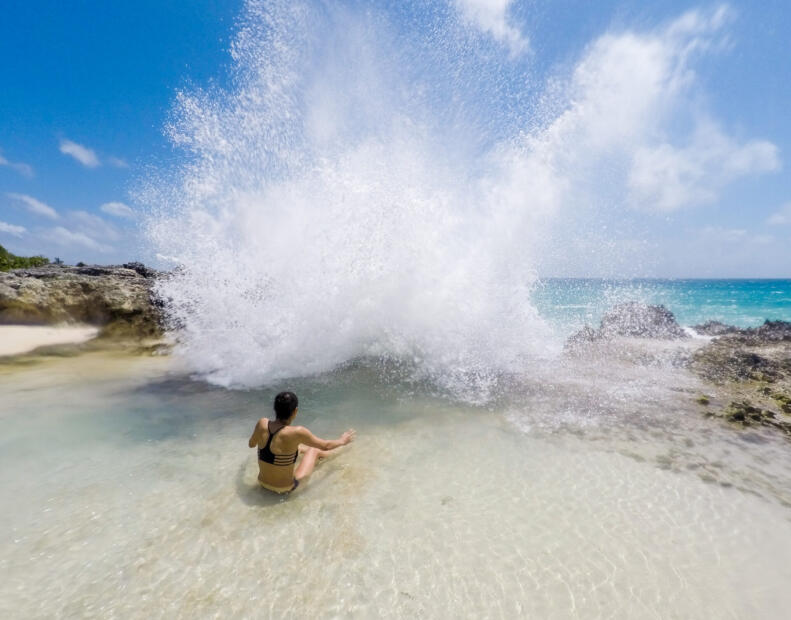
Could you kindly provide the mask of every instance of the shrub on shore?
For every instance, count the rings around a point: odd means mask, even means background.
[[[0,271],[8,271],[12,269],[39,267],[50,263],[49,259],[43,256],[23,257],[17,256],[9,252],[0,244]]]

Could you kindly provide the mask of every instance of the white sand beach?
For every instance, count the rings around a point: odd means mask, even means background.
[[[37,326],[3,325],[0,328],[0,357],[17,355],[28,352],[43,346],[67,344],[79,344],[94,338],[98,333],[98,328],[84,325],[78,326]]]

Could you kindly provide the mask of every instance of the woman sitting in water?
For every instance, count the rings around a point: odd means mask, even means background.
[[[291,426],[298,412],[298,398],[293,392],[281,392],[274,399],[275,420],[261,418],[257,423],[248,443],[250,448],[258,446],[259,482],[264,488],[277,493],[287,493],[292,491],[313,472],[317,459],[328,456],[330,451],[349,443],[355,438],[355,430],[347,430],[338,440],[326,440],[315,437],[305,426]],[[300,452],[303,459],[295,469],[295,465]]]

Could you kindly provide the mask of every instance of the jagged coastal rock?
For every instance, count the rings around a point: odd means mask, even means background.
[[[77,266],[49,265],[0,273],[0,324],[18,324],[41,325],[60,323],[84,323],[101,327],[101,336],[139,339],[158,337],[162,334],[162,319],[161,304],[151,292],[158,273],[140,263],[128,263],[120,266]]]
[[[721,395],[719,399],[713,400],[706,397],[704,402],[700,401],[707,415],[724,419],[740,427],[764,426],[777,429],[791,436],[791,323],[783,321],[767,321],[759,327],[743,329],[718,324],[713,327],[719,335],[704,347],[695,352],[690,361],[690,368],[710,385],[712,393]],[[705,325],[700,327],[711,329],[711,322]]]
[[[704,393],[694,399],[704,415],[725,421],[735,428],[761,427],[780,431],[791,437],[791,322],[767,320],[763,325],[753,328],[739,328],[713,320],[693,327],[697,334],[711,337],[707,342],[701,340],[678,342],[678,355],[665,354],[664,361],[686,367],[701,379]],[[566,344],[566,352],[573,355],[623,356],[622,349],[628,350],[628,359],[640,362],[647,358],[637,344],[648,339],[659,339],[667,342],[665,346],[674,346],[672,341],[689,338],[671,312],[662,306],[652,306],[634,302],[615,305],[605,314],[598,329],[587,326],[570,337]],[[654,354],[648,361],[654,363],[659,359]]]
[[[567,342],[567,349],[586,343],[611,339],[617,336],[668,340],[689,338],[688,335],[677,322],[672,312],[661,305],[650,305],[637,302],[627,302],[616,305],[602,317],[598,330],[586,326],[569,338]]]
[[[732,333],[738,331],[738,328],[723,323],[718,321],[707,321],[706,323],[693,326],[693,330],[700,335],[711,336],[720,336],[728,333]]]

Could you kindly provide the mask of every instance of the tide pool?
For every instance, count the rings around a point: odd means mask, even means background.
[[[486,408],[460,405],[383,378],[365,363],[289,384],[301,396],[300,420],[318,435],[332,437],[352,425],[359,439],[335,458],[322,463],[309,481],[288,499],[259,489],[255,456],[245,443],[256,418],[268,414],[275,389],[233,391],[192,380],[170,358],[133,358],[91,352],[76,358],[46,360],[23,368],[5,366],[0,374],[4,429],[0,454],[0,524],[7,535],[0,543],[0,613],[5,617],[353,617],[714,618],[784,618],[790,603],[791,461],[785,440],[755,432],[744,436],[706,421],[691,407],[696,381],[677,370],[594,364],[545,366]]]

